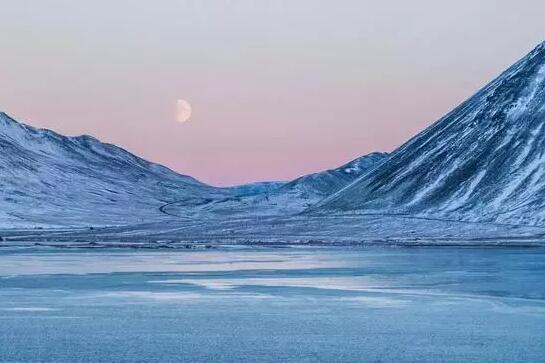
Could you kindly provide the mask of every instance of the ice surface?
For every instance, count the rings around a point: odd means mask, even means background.
[[[267,361],[396,361],[514,361],[537,362],[545,360],[545,332],[545,255],[543,249],[391,248],[383,249],[341,248],[235,249],[212,251],[153,252],[117,250],[91,251],[28,249],[0,249],[0,361],[49,361],[62,362],[85,361]]]

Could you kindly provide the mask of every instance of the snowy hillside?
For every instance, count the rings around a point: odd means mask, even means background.
[[[142,159],[116,146],[103,143],[89,136],[67,137],[45,129],[39,129],[17,122],[4,113],[0,114],[0,228],[19,227],[124,225],[139,223],[155,222],[169,217],[192,218],[222,217],[235,215],[258,216],[296,213],[343,187],[383,159],[385,154],[375,153],[355,160],[339,168],[302,177],[290,182],[261,182],[226,188],[219,188],[206,185],[188,176],[178,174],[169,169]]]
[[[363,178],[320,203],[308,212],[315,213],[367,213],[410,214],[475,221],[493,221],[515,223],[544,224],[545,220],[545,45],[544,42],[468,100],[392,153],[386,161]]]
[[[17,122],[4,113],[0,113],[0,223],[2,227],[11,226],[125,224],[138,222],[163,215],[158,208],[166,203],[185,198],[227,194],[220,189],[209,187],[188,176],[180,175],[162,166],[148,162],[116,146],[102,143],[90,136],[66,137],[49,130],[37,129]]]
[[[239,218],[258,223],[265,217],[288,217],[307,210],[307,215],[360,214],[399,214],[443,219],[545,225],[545,43],[539,46],[464,103],[390,154],[374,153],[364,156],[338,168],[304,176],[289,182],[264,182],[228,188],[216,188],[139,158],[116,146],[103,143],[89,136],[65,137],[52,131],[37,129],[17,122],[0,112],[0,226],[87,226],[156,223],[169,217],[200,222],[211,217],[218,223],[231,218]]]
[[[305,199],[321,199],[341,189],[361,176],[361,175],[375,167],[388,157],[386,153],[374,152],[356,159],[348,163],[337,168],[303,176],[292,181],[283,186],[278,192],[285,193],[295,194]]]
[[[267,181],[263,182],[257,182],[246,184],[229,187],[224,188],[239,196],[246,195],[252,195],[271,192],[281,187],[286,184],[286,182],[278,181]]]
[[[371,153],[371,154],[363,156],[337,168],[303,176],[286,183],[260,185],[257,193],[243,193],[252,190],[252,185],[232,188],[238,194],[232,196],[203,203],[198,206],[189,208],[185,205],[176,203],[168,206],[165,211],[173,215],[182,216],[210,215],[215,216],[260,216],[283,215],[288,216],[301,212],[319,201],[344,187],[378,165],[387,158],[387,153]],[[269,190],[263,188],[267,185],[272,186]]]

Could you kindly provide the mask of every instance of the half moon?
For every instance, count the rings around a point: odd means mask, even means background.
[[[187,122],[190,118],[192,113],[192,109],[191,104],[187,101],[182,99],[178,99],[177,102],[176,118],[178,122],[182,123]]]

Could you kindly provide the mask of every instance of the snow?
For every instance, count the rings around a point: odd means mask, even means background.
[[[541,44],[477,93],[438,121],[393,152],[381,165],[354,183],[328,197],[311,208],[308,212],[315,215],[376,213],[383,214],[399,213],[416,216],[479,222],[519,223],[533,225],[545,224],[545,161],[543,151],[545,147],[545,47]]]
[[[0,186],[0,227],[31,226],[70,226],[128,224],[161,217],[158,207],[170,201],[179,200],[188,195],[195,196],[226,195],[225,191],[205,185],[188,176],[180,175],[164,167],[143,160],[113,145],[105,144],[89,136],[66,137],[47,130],[38,129],[19,123],[2,113],[0,117]]]
[[[543,43],[462,104],[390,154],[374,153],[363,156],[337,168],[303,176],[288,182],[262,182],[226,188],[213,187],[159,165],[148,162],[116,146],[103,143],[89,136],[68,137],[17,122],[0,112],[0,233],[14,241],[61,240],[74,242],[74,239],[111,241],[133,239],[136,244],[160,240],[199,242],[264,242],[375,243],[442,243],[446,241],[480,243],[484,240],[503,244],[508,237],[515,243],[541,244],[545,217],[545,51]]]

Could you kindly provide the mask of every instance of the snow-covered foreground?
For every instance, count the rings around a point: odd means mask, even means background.
[[[271,249],[232,248],[217,250],[189,251],[97,250],[60,250],[41,247],[28,249],[0,248],[0,361],[381,361],[545,361],[545,251],[541,249],[405,248],[293,248]]]

